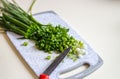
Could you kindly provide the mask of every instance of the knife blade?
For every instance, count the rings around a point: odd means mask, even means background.
[[[49,76],[56,68],[65,57],[69,52],[71,48],[71,46],[65,50],[64,51],[64,52],[59,55],[53,62],[43,73],[42,75],[41,73],[39,79],[49,79]]]

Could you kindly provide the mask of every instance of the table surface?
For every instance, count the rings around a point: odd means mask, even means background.
[[[32,12],[33,14],[36,13],[51,10],[55,11],[58,14],[69,24],[85,39],[96,52],[100,55],[104,62],[103,66],[101,67],[96,71],[90,75],[84,78],[85,79],[105,79],[103,78],[110,79],[119,79],[120,77],[119,73],[120,69],[120,62],[119,64],[120,56],[120,50],[119,52],[120,44],[120,1],[118,0],[37,0],[37,1],[34,6]],[[20,56],[17,51],[12,44],[8,38],[5,33],[0,33],[0,79],[38,79],[38,78],[28,66]],[[16,0],[16,1],[23,9],[27,11],[30,4],[32,0]]]

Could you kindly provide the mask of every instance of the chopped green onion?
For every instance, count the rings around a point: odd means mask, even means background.
[[[23,45],[24,46],[28,46],[28,42],[24,42]]]
[[[51,56],[49,55],[44,59],[50,60],[51,58]]]
[[[50,23],[45,25],[45,24],[40,23],[34,19],[32,15],[26,12],[21,8],[20,8],[14,0],[12,0],[15,4],[8,2],[10,1],[5,0],[1,0],[2,6],[0,6],[0,11],[1,9],[2,15],[0,17],[0,26],[4,29],[8,31],[10,31],[18,34],[23,36],[25,39],[29,39],[34,41],[35,42],[35,46],[40,50],[42,50],[48,53],[51,53],[51,51],[54,51],[58,53],[61,53],[70,46],[72,46],[72,48],[68,55],[68,57],[74,60],[76,60],[77,59],[79,54],[81,54],[80,52],[78,55],[77,48],[84,49],[84,43],[81,41],[76,39],[72,36],[69,33],[68,35],[69,29],[60,25],[57,25],[55,26],[51,24]],[[32,7],[36,0],[34,0],[31,5],[29,9],[30,12],[32,8]],[[23,45],[23,46],[27,46],[28,44],[28,42],[24,42]],[[48,56],[48,60],[49,59],[52,57]]]

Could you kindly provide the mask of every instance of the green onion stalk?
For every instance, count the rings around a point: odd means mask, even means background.
[[[5,30],[13,32],[20,35],[24,36],[25,39],[29,39],[34,41],[36,46],[36,48],[41,49],[39,50],[44,50],[46,52],[51,53],[51,51],[57,51],[55,52],[60,53],[62,52],[67,48],[70,46],[72,46],[72,48],[68,55],[69,58],[74,59],[74,60],[78,58],[78,52],[75,50],[78,48],[83,49],[84,47],[84,46],[83,42],[80,41],[75,39],[74,37],[69,35],[68,32],[70,30],[60,25],[53,26],[52,24],[47,24],[47,25],[40,23],[33,18],[32,14],[30,14],[26,12],[16,4],[14,3],[12,3],[6,0],[1,0],[2,6],[0,6],[0,11],[1,9],[2,15],[0,17],[0,26]]]

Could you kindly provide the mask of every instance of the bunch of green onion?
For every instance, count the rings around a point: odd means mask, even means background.
[[[76,60],[79,56],[79,52],[77,51],[78,47],[79,49],[83,49],[84,47],[84,43],[78,40],[77,40],[73,37],[68,34],[69,29],[66,28],[61,26],[61,25],[54,26],[51,24],[47,24],[47,25],[40,23],[35,20],[31,14],[29,14],[26,12],[16,4],[9,2],[6,0],[1,0],[2,4],[2,6],[0,6],[0,9],[2,13],[2,16],[0,16],[0,26],[6,31],[10,31],[18,34],[24,36],[25,39],[29,39],[34,41],[36,46],[36,48],[37,48],[46,52],[51,53],[51,51],[57,51],[55,52],[60,53],[62,52],[67,48],[70,46],[72,46],[72,48],[68,55],[68,57],[74,60]]]

